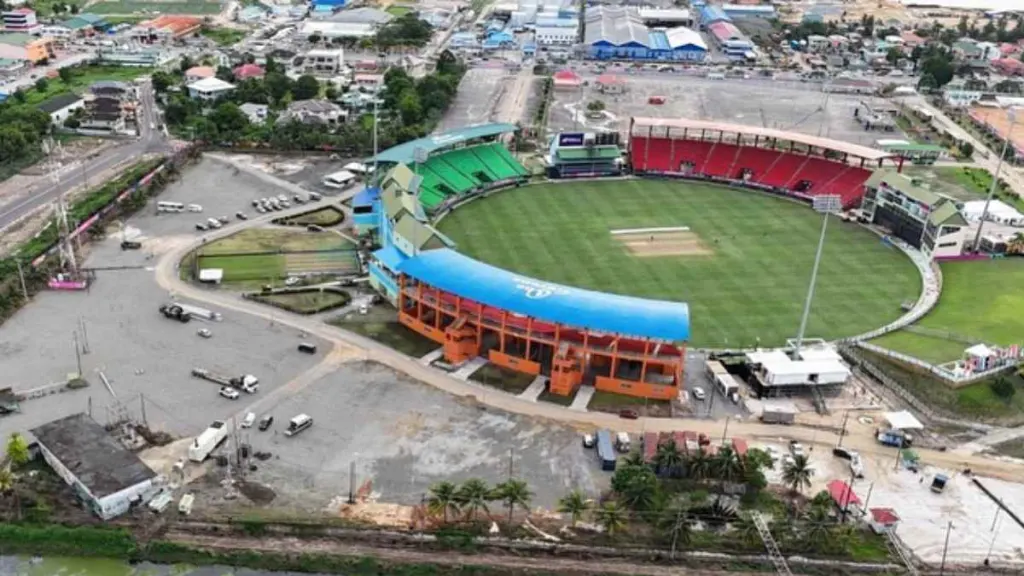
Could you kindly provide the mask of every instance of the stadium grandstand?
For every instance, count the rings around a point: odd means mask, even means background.
[[[377,155],[376,159],[379,164],[406,164],[419,178],[416,192],[424,209],[432,213],[465,199],[468,195],[525,181],[530,173],[508,150],[498,139],[502,135],[511,133],[518,129],[515,125],[497,123],[472,126],[412,141],[389,149]]]
[[[633,118],[630,125],[629,158],[634,173],[639,174],[704,178],[731,183],[738,183],[806,200],[819,195],[839,195],[845,209],[858,207],[864,192],[864,185],[874,169],[890,158],[902,168],[902,161],[881,150],[835,140],[766,128],[687,119]]]
[[[442,345],[445,361],[457,365],[481,355],[501,367],[528,374],[549,376],[549,392],[569,397],[582,384],[593,385],[597,390],[665,400],[676,398],[680,392],[689,330],[689,311],[685,303],[652,300],[590,291],[528,278],[476,261],[451,249],[426,250],[398,264],[398,320],[405,326]]]
[[[602,133],[565,132],[552,137],[549,153],[545,159],[548,166],[548,176],[552,178],[615,176],[622,175],[624,164],[619,143],[621,138],[617,132]]]

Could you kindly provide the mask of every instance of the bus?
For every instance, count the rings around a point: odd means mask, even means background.
[[[610,430],[602,429],[597,432],[596,451],[601,464],[602,470],[609,471],[614,471],[616,467],[616,460],[617,458],[612,441],[612,436]]]
[[[184,204],[176,202],[159,201],[157,204],[157,212],[166,212],[170,213],[179,212],[184,212],[185,208]]]

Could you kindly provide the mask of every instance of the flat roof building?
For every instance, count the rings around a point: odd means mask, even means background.
[[[91,511],[104,520],[109,520],[148,500],[158,491],[157,474],[133,453],[115,439],[99,424],[85,413],[79,413],[43,425],[31,430],[39,444],[40,451],[45,460],[61,478],[71,486],[76,495]]]

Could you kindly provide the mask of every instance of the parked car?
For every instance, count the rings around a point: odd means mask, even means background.
[[[236,212],[235,216],[240,220],[247,220],[248,216],[243,212],[239,211],[240,212]]]
[[[258,427],[259,431],[265,431],[270,428],[274,421],[274,417],[271,415],[265,415],[260,421]]]
[[[245,416],[240,424],[240,428],[251,428],[255,422],[256,416],[254,412],[248,412]]]
[[[205,338],[209,338],[212,336],[212,332],[208,329],[204,328],[197,330],[197,333],[200,337]]]
[[[795,457],[800,456],[806,456],[805,450],[803,446],[800,442],[794,440],[790,442],[790,450],[791,454]]]
[[[702,387],[696,387],[691,390],[693,395],[696,400],[702,401],[706,399],[706,393]]]
[[[200,231],[207,231],[209,226],[205,223],[201,222],[196,224],[196,229]]]
[[[594,435],[589,433],[585,433],[582,437],[582,443],[584,448],[594,448],[595,439]]]
[[[629,409],[624,409],[619,412],[620,418],[627,419],[639,419],[639,414],[635,410]]]
[[[221,388],[219,394],[223,397],[230,400],[235,400],[239,398],[240,394],[236,389],[226,386]]]

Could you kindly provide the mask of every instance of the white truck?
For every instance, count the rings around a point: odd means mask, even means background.
[[[257,377],[251,374],[247,374],[235,377],[228,377],[200,368],[193,368],[190,374],[194,377],[206,380],[222,386],[234,388],[250,394],[256,393],[259,387],[258,385],[259,381]]]
[[[204,461],[210,454],[215,449],[227,439],[227,427],[224,421],[214,421],[203,433],[199,435],[189,447],[188,456],[191,461],[198,462]]]

